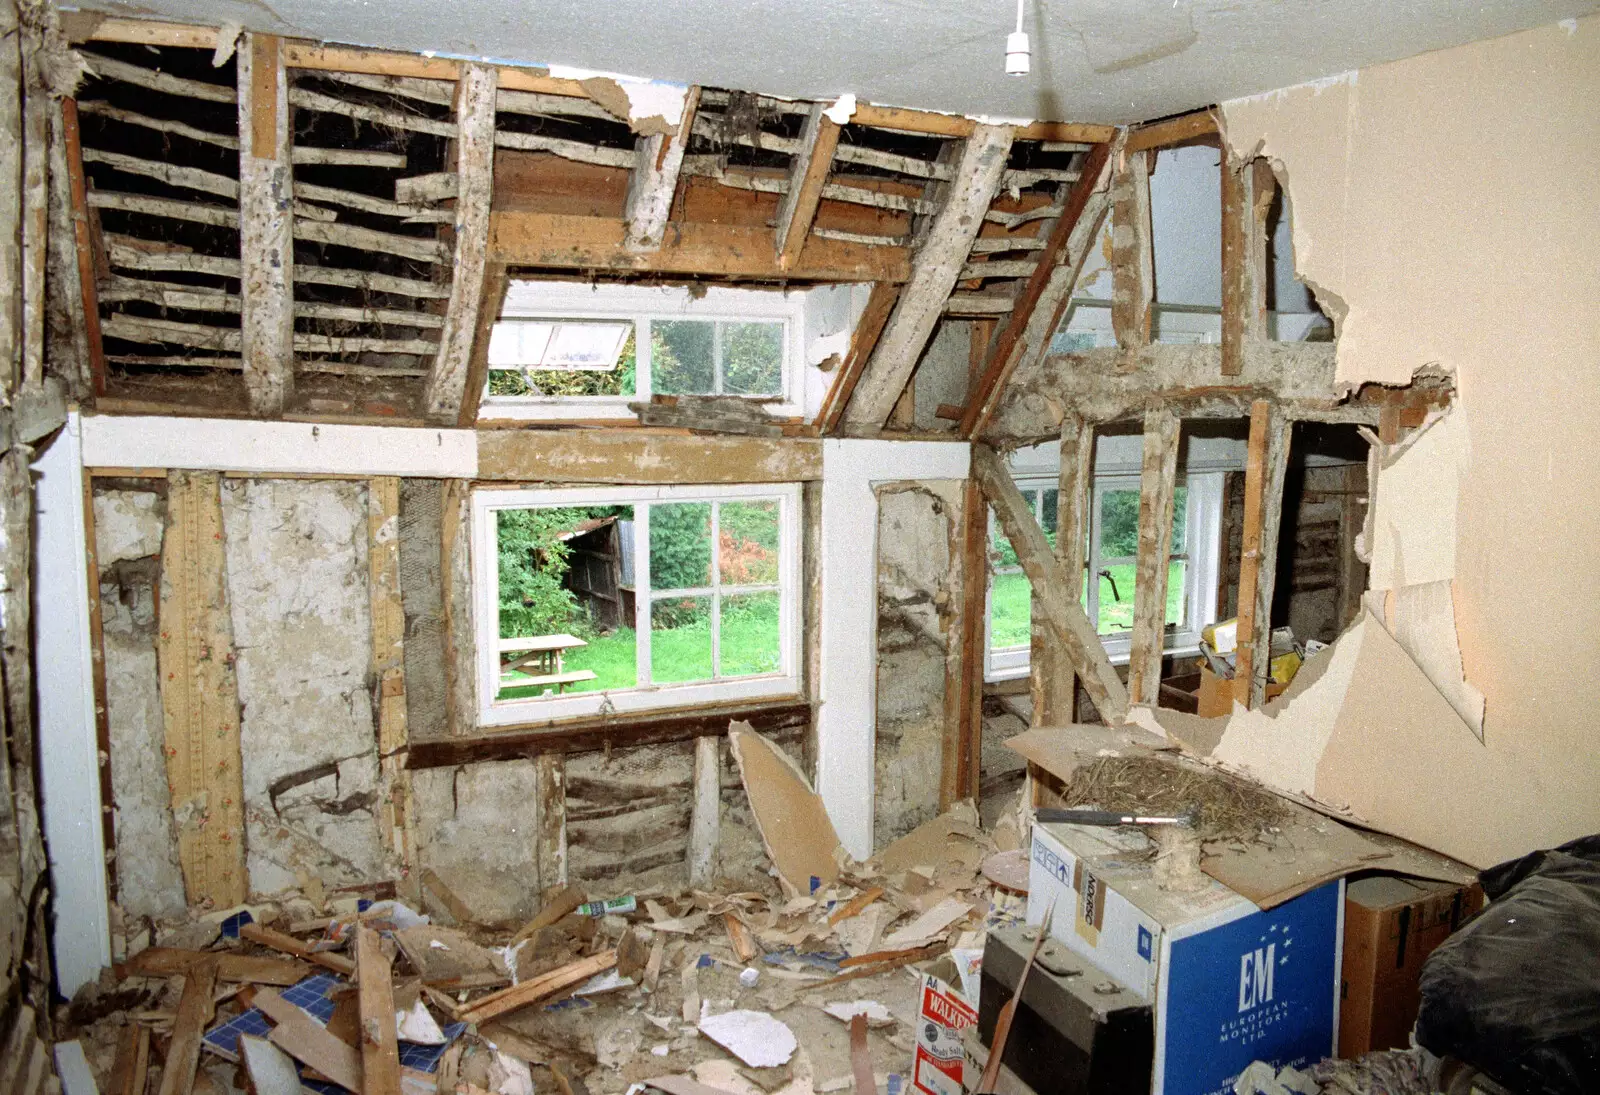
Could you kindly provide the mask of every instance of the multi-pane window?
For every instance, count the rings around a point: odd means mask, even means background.
[[[1133,613],[1140,489],[1138,476],[1102,476],[1093,483],[1079,599],[1113,659],[1128,655]],[[1201,628],[1214,619],[1218,537],[1221,503],[1221,474],[1192,474],[1176,487],[1166,608],[1167,650],[1179,650],[1194,646]],[[1027,674],[1030,661],[1031,586],[995,517],[991,512],[987,674],[990,680]],[[1060,509],[1055,479],[1020,479],[1017,484],[1052,547],[1056,545]]]
[[[479,490],[474,496],[475,560],[479,615],[480,723],[486,726],[722,700],[793,694],[798,690],[798,488],[786,486],[615,488],[575,490]]]
[[[653,395],[711,395],[749,398],[785,413],[796,413],[801,393],[799,361],[804,314],[803,298],[774,291],[715,287],[696,297],[686,289],[609,285],[592,288],[530,281],[512,283],[502,314],[491,330],[485,397],[486,413],[530,418],[629,417],[628,402],[648,402]]]

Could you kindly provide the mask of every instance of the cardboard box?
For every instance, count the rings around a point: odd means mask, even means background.
[[[1483,904],[1483,893],[1476,883],[1464,887],[1443,882],[1376,876],[1353,881],[1347,886],[1341,988],[1339,1056],[1352,1058],[1373,1050],[1408,1047],[1420,1004],[1419,978],[1422,966],[1429,954]]]
[[[1138,831],[1041,824],[1034,826],[1028,904],[1028,921],[1041,923],[1046,902],[1057,898],[1050,934],[1150,1002],[1155,1008],[1155,1059],[1151,1089],[1153,1095],[1226,1095],[1240,1072],[1254,1060],[1301,1067],[1330,1055],[1336,1045],[1344,880],[1334,880],[1266,912],[1211,878],[1192,894],[1162,890],[1153,879],[1148,840]]]
[[[982,958],[981,949],[956,948],[922,974],[919,992],[919,1012],[911,1075],[911,1090],[927,1095],[964,1095],[963,1077],[965,1061],[963,1034],[976,1025],[978,1018],[978,989]]]
[[[1200,684],[1197,694],[1197,715],[1208,718],[1227,716],[1232,713],[1236,694],[1243,700],[1242,692],[1237,691],[1243,683],[1236,679],[1220,677],[1202,664],[1200,671]],[[1268,700],[1274,699],[1285,691],[1289,685],[1269,681],[1266,686],[1265,695]]]

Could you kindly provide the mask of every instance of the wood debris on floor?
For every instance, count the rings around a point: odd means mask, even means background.
[[[730,892],[694,888],[587,894],[574,886],[550,892],[543,910],[523,928],[435,925],[400,902],[340,899],[308,916],[303,898],[193,916],[180,930],[142,930],[125,958],[63,1010],[63,1037],[80,1041],[100,1089],[124,1095],[223,1095],[246,1090],[266,1095],[303,1089],[321,1092],[492,1095],[598,1095],[651,1090],[732,1095],[821,1095],[842,1090],[906,1090],[914,1051],[921,965],[958,948],[979,948],[987,928],[1021,919],[1023,901],[982,874],[984,859],[1015,844],[1015,832],[986,833],[966,802],[910,833],[864,864],[840,849],[814,792],[775,747],[745,726],[734,727],[735,751],[772,864],[768,887]]]

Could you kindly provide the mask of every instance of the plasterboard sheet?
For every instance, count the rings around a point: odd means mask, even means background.
[[[1418,667],[1480,740],[1484,737],[1485,697],[1465,679],[1456,628],[1452,581],[1437,581],[1398,587],[1388,591],[1385,616],[1387,628],[1395,640],[1415,661]]]
[[[1449,580],[1455,576],[1458,510],[1461,475],[1468,457],[1465,418],[1459,409],[1430,421],[1393,452],[1380,459],[1371,502],[1370,588],[1380,590]]]

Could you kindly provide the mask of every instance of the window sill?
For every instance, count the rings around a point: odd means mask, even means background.
[[[711,706],[607,719],[594,717],[479,730],[471,734],[411,741],[405,764],[410,771],[479,762],[524,759],[543,753],[573,753],[684,741],[703,736],[725,734],[731,721],[747,721],[759,732],[784,738],[787,732],[803,732],[812,722],[812,705],[797,697],[769,703]]]

